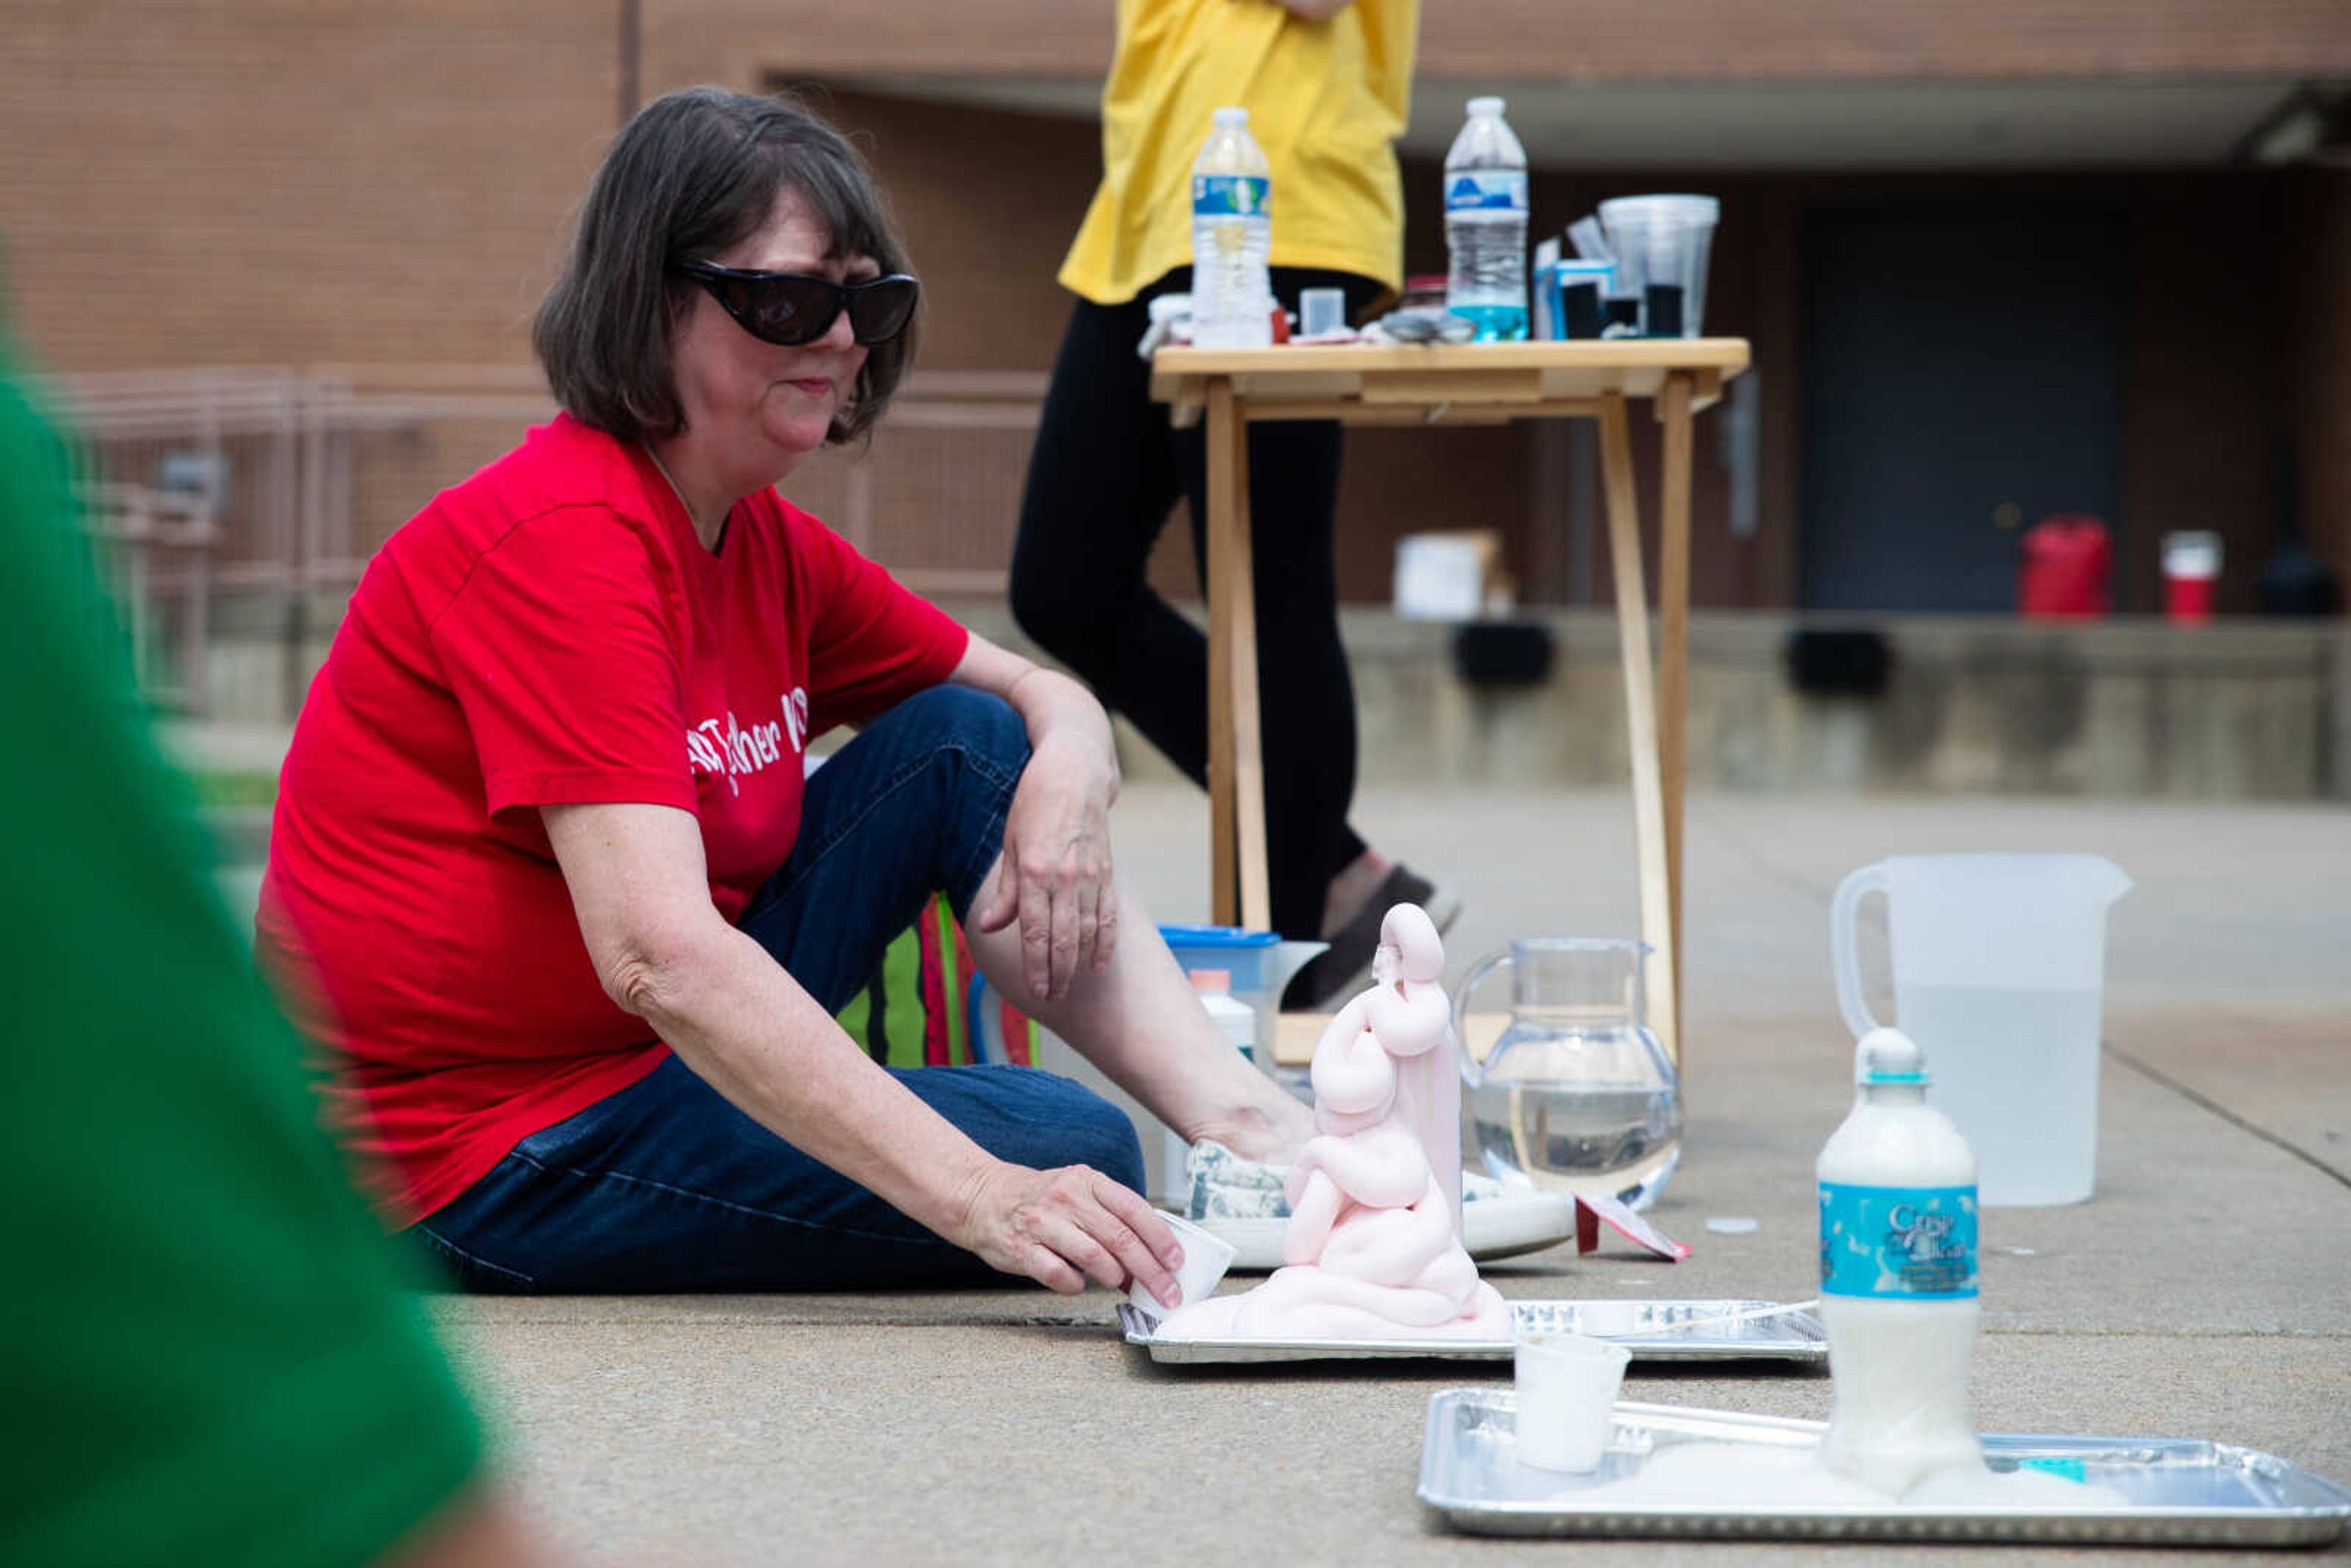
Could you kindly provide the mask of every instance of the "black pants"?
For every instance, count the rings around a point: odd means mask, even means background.
[[[1182,268],[1123,307],[1078,302],[1057,359],[1026,484],[1010,582],[1011,609],[1028,635],[1081,676],[1196,782],[1206,782],[1207,654],[1204,635],[1148,587],[1146,564],[1179,493],[1188,500],[1196,555],[1205,578],[1205,435],[1200,426],[1172,431],[1167,408],[1148,397],[1149,365],[1136,355],[1151,294],[1189,287]],[[1259,423],[1247,431],[1271,923],[1285,937],[1319,938],[1329,881],[1366,847],[1346,823],[1356,776],[1356,720],[1352,684],[1338,629],[1333,531],[1343,431],[1335,421]],[[1344,287],[1352,318],[1374,299],[1380,286],[1352,275],[1280,268],[1271,275],[1277,298],[1294,312],[1301,287]]]

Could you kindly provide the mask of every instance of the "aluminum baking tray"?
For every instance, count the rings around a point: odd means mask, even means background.
[[[1691,1362],[1738,1360],[1777,1360],[1826,1366],[1826,1334],[1816,1316],[1802,1311],[1735,1322],[1698,1322],[1769,1309],[1782,1303],[1726,1300],[1644,1300],[1640,1301],[1520,1301],[1510,1303],[1517,1324],[1552,1332],[1600,1333],[1624,1343],[1636,1360]],[[1332,1341],[1324,1340],[1167,1339],[1156,1336],[1153,1321],[1130,1304],[1121,1304],[1118,1312],[1126,1343],[1144,1348],[1155,1362],[1169,1364],[1243,1364],[1336,1359],[1431,1359],[1508,1361],[1513,1353],[1511,1340]],[[1683,1333],[1673,1330],[1679,1322],[1698,1324]]]
[[[1589,1476],[1564,1475],[1520,1465],[1514,1456],[1514,1396],[1508,1389],[1464,1388],[1438,1392],[1431,1399],[1417,1491],[1421,1500],[1464,1531],[1496,1535],[1883,1540],[2289,1547],[2336,1541],[2351,1519],[2351,1491],[2265,1453],[2203,1440],[2060,1435],[1986,1434],[1985,1458],[1995,1470],[2030,1465],[2113,1489],[2128,1500],[2125,1508],[2052,1511],[2007,1506],[1849,1508],[1646,1506],[1584,1500],[1594,1487],[1636,1474],[1651,1454],[1677,1442],[1729,1443],[1786,1450],[1817,1445],[1823,1423],[1625,1402],[1615,1406],[1615,1427],[1602,1468]]]

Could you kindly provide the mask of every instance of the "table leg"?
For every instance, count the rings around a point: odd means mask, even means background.
[[[1266,854],[1245,411],[1227,379],[1211,380],[1207,394],[1207,574],[1209,615],[1208,773],[1212,831],[1212,919],[1219,924],[1270,929],[1270,887]]]
[[[1645,973],[1649,1019],[1667,1051],[1678,1066],[1680,1060],[1678,998],[1674,983],[1678,955],[1670,913],[1656,716],[1653,685],[1648,617],[1635,479],[1626,413],[1621,394],[1602,398],[1599,418],[1610,549],[1625,694],[1640,891],[1642,938],[1651,948]]]
[[[1687,655],[1692,465],[1692,380],[1687,373],[1669,374],[1655,407],[1662,427],[1657,715],[1669,922],[1676,943],[1671,975],[1677,1019],[1681,1016],[1683,998],[1681,957],[1684,929],[1684,821],[1687,728]]]

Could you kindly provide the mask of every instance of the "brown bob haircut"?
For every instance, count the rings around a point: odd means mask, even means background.
[[[634,114],[608,151],[586,195],[566,267],[540,304],[533,324],[533,347],[560,405],[580,422],[625,441],[643,442],[676,435],[686,427],[673,370],[673,329],[691,302],[695,286],[672,269],[675,262],[709,259],[754,234],[768,220],[778,192],[788,186],[800,193],[830,238],[829,256],[869,256],[884,275],[913,270],[868,171],[841,134],[789,98],[750,96],[706,85],[669,93]],[[862,436],[879,418],[911,360],[917,332],[914,321],[898,339],[870,348],[850,399],[831,425],[827,441],[840,444]]]

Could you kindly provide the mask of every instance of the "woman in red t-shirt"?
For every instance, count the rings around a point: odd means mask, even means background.
[[[1006,1270],[1065,1291],[1137,1280],[1166,1299],[1178,1246],[1141,1198],[1142,1155],[1123,1115],[1064,1079],[1006,1067],[885,1071],[832,1020],[930,894],[946,891],[988,977],[1183,1134],[1280,1159],[1311,1130],[1306,1113],[1219,1039],[1146,916],[1112,874],[1106,816],[1118,781],[1105,714],[1081,686],[964,631],[770,488],[821,444],[858,438],[879,417],[909,358],[917,288],[868,176],[841,137],[790,103],[698,88],[648,105],[616,139],[587,197],[568,265],[538,311],[534,342],[565,413],[398,529],[370,566],[302,714],[284,770],[259,925],[265,954],[299,970],[345,1067],[332,1092],[350,1136],[386,1170],[392,1206],[475,1289],[612,1291],[891,1285]],[[820,768],[804,767],[806,742],[844,721],[860,733]]]

